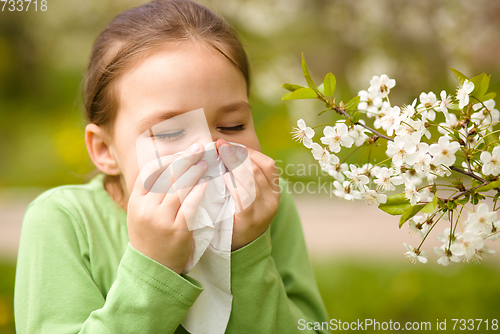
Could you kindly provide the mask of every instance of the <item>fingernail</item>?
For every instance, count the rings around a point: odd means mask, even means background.
[[[197,153],[201,152],[202,148],[202,145],[199,143],[193,143],[195,144],[191,145],[190,149],[193,153]]]
[[[195,184],[200,185],[204,183],[206,183],[205,179],[202,178]]]
[[[230,155],[234,153],[233,149],[229,146],[228,145],[224,145],[223,147],[222,145],[222,150],[223,154],[228,155]]]
[[[198,166],[203,168],[207,166],[207,162],[204,160],[200,160],[195,164]]]
[[[234,146],[236,149],[242,153],[246,153],[247,152],[246,148],[239,146]]]

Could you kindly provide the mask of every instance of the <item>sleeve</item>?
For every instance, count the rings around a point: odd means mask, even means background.
[[[74,216],[56,201],[48,199],[31,204],[26,213],[23,223],[17,266],[15,290],[15,312],[17,333],[48,333],[52,334],[67,333],[174,333],[180,323],[203,289],[198,281],[185,275],[181,276],[166,267],[137,251],[128,244],[117,271],[117,277],[107,295],[103,295],[93,281],[91,265],[86,255],[88,244],[84,231]]]
[[[237,250],[232,253],[232,275],[233,309],[228,329],[232,327],[233,331],[228,330],[228,333],[329,333],[328,326],[328,316],[318,289],[306,247],[301,224],[295,205],[289,193],[282,190],[278,211],[269,228],[265,233],[247,245]]]

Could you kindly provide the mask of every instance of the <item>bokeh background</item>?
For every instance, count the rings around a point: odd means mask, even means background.
[[[291,139],[290,131],[300,117],[314,125],[329,119],[332,115],[315,116],[324,108],[313,101],[281,102],[283,82],[306,84],[301,74],[300,61],[303,52],[315,81],[320,82],[328,71],[337,77],[337,98],[346,101],[368,87],[371,76],[385,73],[398,82],[391,92],[391,103],[408,105],[423,91],[453,91],[457,83],[448,67],[456,68],[471,77],[484,72],[491,75],[491,91],[500,92],[500,0],[427,0],[411,1],[389,0],[206,0],[201,3],[218,11],[237,29],[246,46],[253,72],[252,104],[257,133],[264,153],[274,158],[283,171],[282,176],[291,182],[291,189],[299,210],[319,286],[331,318],[346,321],[369,318],[379,321],[430,321],[434,330],[436,319],[448,319],[449,330],[452,318],[481,319],[500,319],[500,255],[493,256],[489,262],[476,265],[455,264],[449,268],[438,267],[431,240],[428,249],[432,264],[413,266],[403,258],[403,241],[417,246],[419,240],[397,226],[397,220],[361,203],[346,203],[331,197],[328,193],[306,194],[303,188],[292,185],[310,182],[313,186],[330,180],[315,167],[310,152]],[[0,14],[0,333],[14,333],[13,296],[16,253],[23,213],[28,203],[45,189],[64,184],[85,182],[93,168],[84,145],[81,100],[81,85],[93,41],[112,18],[121,12],[147,1],[73,0],[48,0],[48,11],[9,12],[6,7]]]

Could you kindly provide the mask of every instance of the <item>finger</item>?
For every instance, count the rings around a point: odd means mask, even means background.
[[[172,156],[165,156],[158,159],[151,161],[144,166],[136,179],[132,193],[141,196],[147,194],[151,189],[158,178],[160,176],[176,157]]]
[[[175,158],[156,180],[151,188],[150,192],[166,194],[178,178],[182,175],[194,164],[202,158],[204,150],[204,146],[199,143],[195,143],[186,150],[179,155],[173,155]]]
[[[241,212],[250,206],[254,202],[256,195],[259,191],[254,191],[253,193],[249,193],[242,185],[232,174],[228,172],[229,173],[225,173],[223,177],[226,185],[235,203],[235,209],[236,213]]]
[[[204,160],[200,160],[195,164],[193,165],[184,173],[177,179],[169,190],[163,201],[165,205],[170,206],[170,202],[169,201],[171,197],[177,197],[181,204],[196,183],[199,181],[206,171],[208,167],[208,163]],[[177,202],[177,199],[174,200]]]
[[[227,145],[223,145],[220,149],[221,154],[221,158],[224,164],[228,168],[231,173],[252,196],[255,197],[255,185],[253,172],[252,163],[250,159],[248,159],[248,154],[245,148],[234,146]]]
[[[254,173],[256,188],[262,199],[267,202],[276,200],[276,194],[279,194],[279,192],[276,193],[271,186],[268,181],[268,180],[262,170],[255,164],[253,164],[254,169],[253,173]]]
[[[247,148],[249,155],[250,160],[256,164],[264,174],[270,186],[274,192],[280,192],[279,181],[279,173],[275,161],[269,157],[258,151],[251,149],[252,148]]]
[[[195,228],[193,225],[196,218],[197,212],[205,193],[207,185],[205,179],[200,179],[190,190],[184,199],[178,211],[174,224],[178,228],[183,229],[191,231]]]

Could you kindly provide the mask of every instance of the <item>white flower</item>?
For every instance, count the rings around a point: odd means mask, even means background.
[[[378,112],[378,113],[374,122],[374,127],[377,129],[381,127],[382,127],[382,118],[388,113],[390,108],[391,108],[390,104],[386,101],[385,100],[382,104],[382,106]]]
[[[391,191],[395,190],[395,187],[392,181],[391,176],[393,176],[394,172],[394,171],[391,167],[390,169],[386,167],[380,167],[382,168],[378,168],[376,174],[374,171],[373,175],[377,178],[374,181],[375,184],[377,184],[377,191]]]
[[[366,111],[366,113],[368,117],[372,117],[376,115],[377,114],[379,109],[382,105],[382,98],[375,92],[369,92],[365,90],[361,90],[363,91],[359,91],[358,96],[360,96],[360,102],[358,105],[358,109]]]
[[[389,136],[393,135],[394,130],[398,129],[401,123],[402,118],[400,114],[401,114],[400,109],[398,106],[397,106],[390,108],[388,111],[385,115],[381,120],[382,124],[382,128],[386,131]]]
[[[420,193],[417,191],[415,185],[412,183],[406,183],[405,186],[405,192],[404,190],[405,197],[409,199],[411,205],[415,205],[420,201],[421,197]]]
[[[410,140],[417,144],[419,143],[423,135],[427,130],[423,121],[417,120],[413,120],[408,118],[402,122],[400,126],[396,130],[395,132],[397,136],[405,137],[405,140]]]
[[[353,190],[352,190],[350,181],[343,181],[345,182],[341,183],[338,181],[334,181],[333,184],[336,189],[332,191],[337,197],[342,198],[348,200],[360,199],[361,195],[359,191]]]
[[[445,116],[446,120],[448,120],[450,116],[448,112],[448,109],[452,107],[451,95],[447,95],[447,94],[445,90],[442,90],[440,94],[441,100],[439,103],[439,107],[441,111]]]
[[[325,167],[326,165],[326,167],[331,164],[338,164],[340,161],[338,157],[333,154],[331,154],[328,152],[326,147],[322,147],[318,144],[317,143],[313,143],[311,147],[311,151],[313,155],[314,158],[319,162],[320,166]]]
[[[370,189],[362,193],[362,199],[363,199],[370,205],[374,204],[377,205],[381,203],[386,203],[388,197],[384,194],[380,194],[373,190]]]
[[[469,102],[469,95],[474,89],[474,83],[470,82],[466,79],[461,86],[458,87],[456,96],[459,101],[459,108],[464,108]]]
[[[452,244],[450,249],[453,254],[460,256],[465,256],[466,260],[470,260],[475,254],[477,250],[484,247],[484,242],[482,238],[475,234],[469,231],[466,231],[462,234],[457,235],[456,240]]]
[[[413,164],[413,168],[419,173],[423,173],[427,175],[430,171],[431,157],[428,153],[429,151],[429,146],[427,143],[423,142],[417,145],[416,162]]]
[[[315,133],[313,129],[309,127],[307,127],[305,122],[302,118],[297,121],[297,128],[296,128],[291,132],[295,135],[293,135],[293,138],[300,142],[303,142],[303,145],[307,148],[311,148],[312,143],[312,138],[314,137]]]
[[[415,107],[417,100],[418,99],[414,99],[414,100],[411,105],[405,105],[402,110],[402,114],[408,118],[412,118],[415,113],[416,112]]]
[[[495,254],[497,254],[498,253],[494,250],[490,250],[486,244],[483,244],[485,245],[481,248],[476,250],[476,252],[469,261],[472,262],[479,262],[485,260],[487,260],[487,256]]]
[[[440,165],[442,164],[446,166],[452,166],[456,159],[455,152],[460,148],[460,144],[456,142],[449,142],[449,138],[445,136],[439,137],[438,144],[431,144],[429,148],[429,152],[433,157],[431,162],[435,165]]]
[[[439,103],[438,103],[436,95],[432,92],[427,93],[427,94],[422,92],[419,97],[421,104],[426,108],[433,108],[437,107]]]
[[[435,253],[439,255],[440,257],[437,261],[437,263],[442,265],[445,266],[449,265],[450,261],[457,262],[458,262],[462,261],[463,257],[464,256],[457,256],[452,253],[446,246],[447,245],[443,245],[440,247],[434,247],[434,249]]]
[[[410,231],[417,234],[423,239],[424,237],[428,232],[430,228],[430,226],[427,222],[427,216],[425,213],[424,215],[420,215],[412,217],[409,221],[408,224]]]
[[[492,151],[491,153],[487,151],[483,151],[480,156],[480,159],[483,164],[482,169],[483,174],[488,175],[495,175],[495,176],[500,174],[500,146],[496,146]]]
[[[358,147],[362,145],[369,137],[369,136],[365,133],[369,131],[367,130],[363,127],[359,125],[354,125],[353,129],[349,131],[349,136],[354,140],[354,144]],[[363,120],[359,120],[360,123],[364,123]]]
[[[330,165],[328,169],[328,171],[329,175],[333,177],[335,179],[341,182],[344,182],[345,178],[343,173],[348,170],[348,166],[347,163],[342,163],[344,164],[338,164]]]
[[[320,139],[322,143],[329,146],[330,151],[337,153],[341,151],[341,146],[346,146],[344,147],[350,148],[355,141],[349,136],[348,129],[345,123],[338,123],[334,126],[336,127],[326,126],[323,132],[325,136]]]
[[[406,140],[402,136],[397,136],[394,138],[394,142],[388,142],[386,152],[387,156],[392,158],[392,162],[397,166],[401,166],[405,162],[411,165],[416,162],[416,156],[415,152],[417,147],[414,142],[410,140]]]
[[[420,113],[421,111],[422,119],[425,123],[426,120],[434,121],[436,116],[436,114],[434,110],[439,104],[436,96],[433,92],[429,92],[428,94],[422,92],[419,97],[421,104],[417,105],[417,109]]]
[[[449,114],[445,121],[446,122],[440,123],[437,129],[438,131],[439,132],[444,135],[449,136],[449,132],[450,133],[448,128],[453,129],[454,129],[458,126],[458,122],[457,118],[455,114]]]
[[[394,79],[390,79],[387,75],[384,74],[379,77],[375,76],[370,80],[370,84],[371,86],[368,90],[368,92],[372,93],[376,92],[379,96],[383,98],[386,97],[389,93],[391,88],[395,87],[396,82]]]
[[[404,245],[408,251],[404,255],[414,264],[418,264],[419,262],[423,263],[427,263],[428,259],[428,255],[425,251],[421,251],[414,248],[410,245],[406,243],[404,243]]]
[[[500,221],[498,221],[492,224],[492,229],[491,234],[488,235],[486,239],[489,240],[493,241],[499,238],[500,238]]]
[[[468,225],[466,226],[466,230],[476,234],[484,237],[491,233],[493,227],[492,223],[497,219],[497,212],[489,210],[488,205],[482,202],[477,208],[476,213],[469,213],[468,218]]]
[[[471,115],[471,120],[475,123],[479,125],[483,123],[486,119],[487,124],[490,124],[490,131],[492,126],[499,121],[500,116],[500,112],[495,108],[495,101],[491,99],[482,103],[478,103],[473,105],[473,109],[478,112],[476,112]]]
[[[351,180],[355,186],[359,189],[360,192],[364,192],[366,189],[365,185],[369,183],[369,179],[365,174],[364,176],[361,172],[355,165],[351,164],[350,167],[351,171],[348,171],[344,172],[345,176]]]

